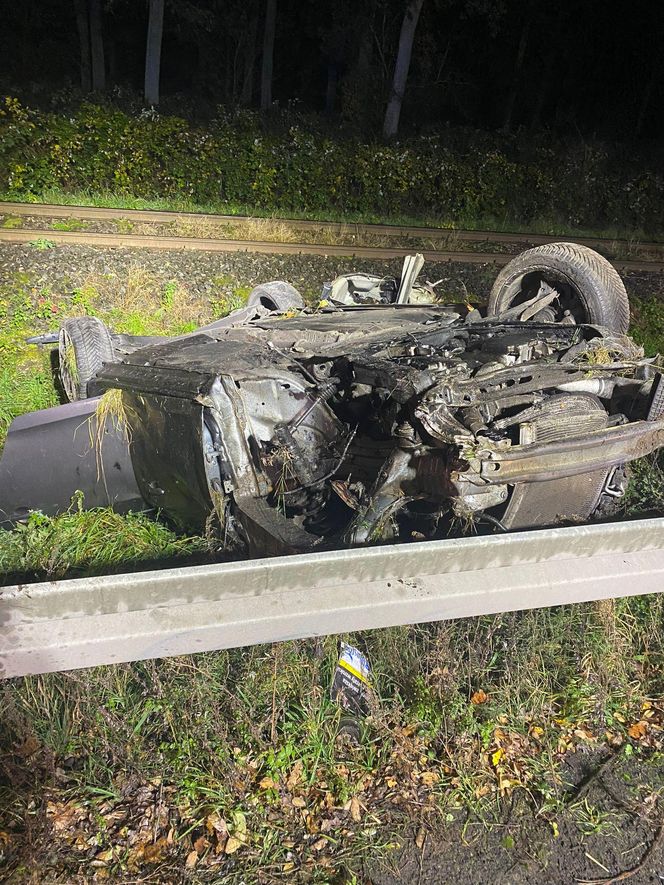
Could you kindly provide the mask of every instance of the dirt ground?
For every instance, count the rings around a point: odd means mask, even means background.
[[[492,821],[461,818],[446,822],[434,832],[411,832],[402,850],[387,863],[374,868],[368,863],[365,874],[365,885],[418,885],[425,883],[464,885],[487,883],[494,885],[571,885],[575,883],[601,883],[626,882],[636,885],[664,882],[664,813],[661,806],[664,793],[664,768],[660,762],[616,756],[608,758],[579,752],[570,757],[566,774],[569,782],[569,802],[563,815],[535,814],[533,806],[523,798],[514,802]]]

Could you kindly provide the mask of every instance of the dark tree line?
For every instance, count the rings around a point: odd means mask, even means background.
[[[267,112],[274,106],[295,102],[352,126],[392,138],[406,126],[421,129],[447,123],[508,130],[528,128],[628,137],[658,137],[661,133],[664,90],[660,51],[664,43],[664,17],[658,5],[644,0],[617,11],[596,0],[560,0],[556,5],[544,0],[50,0],[2,0],[0,43],[0,81],[5,88],[41,94],[76,81],[82,93],[142,92],[147,108],[174,98],[169,108],[195,113],[218,104],[256,106]]]

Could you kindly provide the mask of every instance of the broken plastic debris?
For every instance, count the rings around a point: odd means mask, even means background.
[[[348,644],[342,642],[340,655],[337,664],[331,688],[331,697],[344,709],[355,714],[365,715],[369,712],[371,689],[371,667],[367,657],[356,648]]]

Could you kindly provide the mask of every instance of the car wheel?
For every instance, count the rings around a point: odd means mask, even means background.
[[[570,321],[603,326],[621,334],[627,333],[629,326],[629,301],[623,282],[614,268],[604,257],[587,247],[572,243],[551,243],[525,251],[508,263],[499,274],[491,290],[488,306],[488,315],[495,316],[534,297],[543,282],[557,290],[560,297],[537,314],[533,319],[546,322]]]
[[[284,281],[272,281],[256,286],[251,292],[247,301],[248,306],[261,305],[273,311],[286,311],[292,309],[301,309],[305,306],[301,294],[291,285]]]
[[[113,343],[109,330],[100,320],[94,317],[81,317],[66,320],[60,330],[58,348],[60,378],[64,391],[70,401],[80,400],[88,397],[88,384],[97,373],[104,363],[113,361],[115,357]]]

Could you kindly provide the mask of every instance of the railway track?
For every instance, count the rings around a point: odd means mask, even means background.
[[[350,237],[386,237],[403,240],[404,244],[397,247],[357,245],[350,243],[321,244],[308,242],[283,242],[262,240],[85,231],[70,231],[36,228],[0,229],[0,242],[29,243],[43,237],[56,244],[172,250],[182,249],[221,252],[252,252],[276,254],[303,254],[388,260],[403,257],[417,249],[427,261],[503,265],[513,257],[513,253],[452,249],[453,244],[521,244],[523,248],[561,240],[560,236],[488,231],[455,230],[438,228],[330,222],[313,222],[296,219],[267,219],[308,234],[319,232]],[[248,217],[121,209],[0,202],[0,213],[9,216],[64,219],[103,222],[125,219],[135,223],[170,224],[177,222],[211,222],[241,227],[257,221]],[[664,273],[664,260],[647,260],[613,258],[612,262],[618,271]],[[565,237],[565,239],[605,252],[628,246],[627,241],[596,238]],[[640,249],[662,250],[664,243],[640,243]],[[408,241],[430,241],[435,248],[424,249]]]

